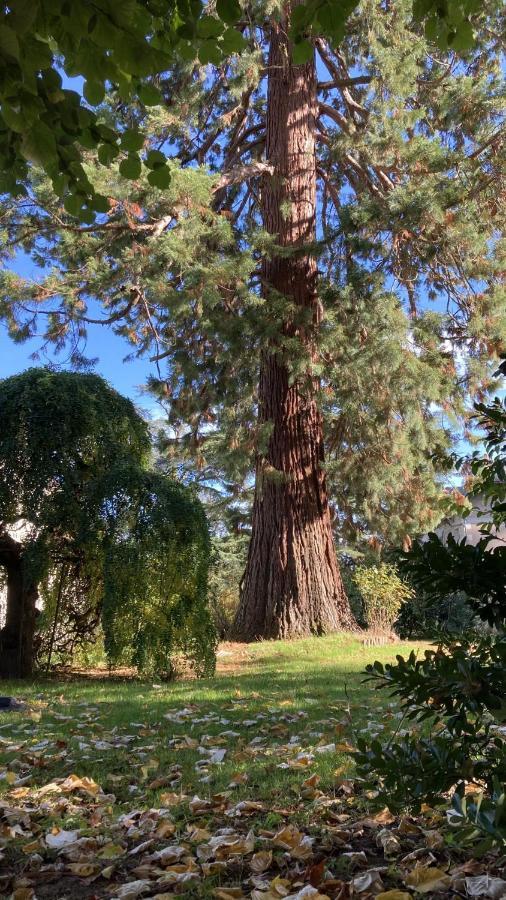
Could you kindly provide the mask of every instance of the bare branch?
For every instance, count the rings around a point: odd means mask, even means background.
[[[265,174],[274,175],[274,166],[264,162],[258,161],[253,162],[235,167],[228,172],[224,172],[212,190],[216,192],[224,188],[234,184],[245,182],[252,178]]]

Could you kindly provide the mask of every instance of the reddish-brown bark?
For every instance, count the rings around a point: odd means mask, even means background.
[[[356,627],[342,584],[334,546],[323,465],[324,453],[322,423],[316,399],[316,382],[308,376],[304,383],[291,383],[289,368],[274,345],[262,358],[259,389],[259,423],[270,423],[272,429],[266,454],[258,459],[252,534],[238,613],[233,627],[237,639],[286,638]],[[291,300],[304,315],[295,315],[292,322],[284,322],[284,335],[298,337],[311,361],[311,334],[318,325],[320,316],[317,292],[317,263],[309,248],[316,235],[316,176],[315,131],[317,108],[315,62],[294,66],[285,22],[272,27],[269,58],[266,135],[266,162],[274,167],[274,176],[265,178],[262,193],[263,225],[283,249],[307,248],[291,254],[273,254],[263,262],[264,295],[267,300],[278,293]]]

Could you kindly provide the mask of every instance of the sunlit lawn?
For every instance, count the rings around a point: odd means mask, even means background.
[[[349,753],[358,733],[374,735],[398,725],[396,706],[363,682],[363,667],[373,659],[393,660],[396,653],[425,648],[421,642],[365,648],[358,639],[343,635],[292,642],[267,642],[248,646],[224,645],[220,648],[218,673],[215,678],[174,683],[98,678],[36,681],[32,683],[2,683],[1,692],[25,699],[29,705],[28,711],[2,714],[0,723],[0,800],[11,805],[46,806],[36,814],[35,842],[53,826],[77,829],[80,837],[103,832],[103,841],[109,839],[119,816],[132,810],[167,809],[180,837],[196,818],[189,804],[194,796],[212,801],[213,807],[196,816],[200,826],[224,825],[223,811],[244,799],[264,804],[248,820],[248,827],[275,828],[287,820],[308,826],[315,809],[301,800],[301,785],[310,773],[320,776],[318,787],[327,797],[338,797],[352,766]],[[98,799],[70,789],[63,803],[58,787],[41,798],[36,790],[70,775],[90,777],[102,789]],[[5,843],[6,858],[15,864],[25,845],[32,851],[31,839],[19,837]],[[58,896],[45,885],[39,896]],[[238,825],[232,816],[227,824]]]

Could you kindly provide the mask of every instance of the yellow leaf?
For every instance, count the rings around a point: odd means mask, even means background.
[[[173,823],[165,819],[163,819],[157,826],[155,833],[157,837],[164,839],[163,838],[171,836],[175,833],[176,827]]]
[[[10,896],[10,900],[35,900],[35,896],[34,891],[31,887],[17,887]]]
[[[101,873],[101,877],[108,879],[110,879],[114,873],[115,871],[115,866],[111,865],[103,869]]]
[[[60,787],[63,792],[67,793],[78,790],[82,790],[83,791],[91,796],[96,796],[101,790],[99,785],[91,778],[84,776],[82,778],[74,774],[70,774],[63,782]]]
[[[421,866],[414,869],[405,879],[405,883],[416,891],[420,893],[436,892],[448,888],[451,882],[451,878],[442,870],[434,867],[425,867]]]
[[[166,807],[170,807],[179,805],[182,801],[181,795],[173,792],[165,792],[160,795],[160,802],[162,806]]]
[[[234,887],[230,888],[221,888],[215,889],[213,896],[217,898],[217,900],[245,900],[245,896],[242,891],[241,887]]]
[[[376,895],[375,900],[411,900],[412,896],[410,893],[395,889],[393,889]]]
[[[104,859],[112,859],[123,855],[125,851],[123,847],[114,843],[110,842],[103,847],[97,854],[99,858]]]
[[[10,785],[12,785],[16,782],[17,778],[17,777],[16,773],[11,771],[7,771],[5,777],[6,782]]]
[[[295,826],[286,826],[273,837],[273,843],[277,846],[289,851],[292,857],[303,860],[309,858],[312,854],[312,847],[313,839],[299,831]]]
[[[74,874],[80,877],[86,878],[92,876],[96,874],[100,871],[100,867],[98,865],[91,863],[73,863],[68,865],[68,869]]]
[[[28,855],[40,850],[40,845],[39,840],[35,840],[22,846],[22,852]]]

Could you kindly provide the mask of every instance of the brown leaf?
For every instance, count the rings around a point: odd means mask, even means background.
[[[254,854],[249,864],[251,869],[255,874],[259,874],[267,870],[271,865],[273,856],[272,851],[263,850]]]
[[[451,883],[451,879],[444,870],[433,867],[428,867],[418,866],[405,879],[405,883],[419,893],[425,893],[442,891],[447,889]]]

